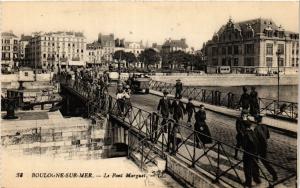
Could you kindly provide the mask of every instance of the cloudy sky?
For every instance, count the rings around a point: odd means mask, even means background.
[[[19,35],[23,33],[28,34],[37,31],[44,31],[71,30],[84,32],[88,42],[96,39],[99,32],[105,34],[110,33],[114,33],[116,37],[124,38],[130,41],[138,41],[142,40],[150,44],[153,42],[163,43],[167,38],[179,39],[180,38],[186,38],[188,45],[199,49],[205,41],[209,40],[216,31],[231,18],[235,21],[241,21],[260,17],[265,18],[272,18],[277,25],[281,25],[287,30],[299,32],[299,2],[190,2],[105,2],[12,2],[1,2],[1,30],[4,31],[12,30],[15,34]]]

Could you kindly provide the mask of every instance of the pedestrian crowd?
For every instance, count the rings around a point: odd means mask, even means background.
[[[270,174],[275,182],[278,178],[276,171],[266,159],[267,157],[268,139],[271,137],[267,126],[262,123],[262,116],[260,115],[259,106],[258,94],[255,90],[255,87],[251,87],[251,91],[249,95],[247,92],[247,88],[243,86],[243,93],[241,96],[239,103],[241,111],[241,115],[236,119],[236,145],[234,158],[238,160],[238,151],[242,151],[243,155],[242,159],[245,178],[244,187],[252,187],[252,179],[257,184],[261,183],[258,162],[259,160]],[[163,90],[163,96],[159,101],[157,108],[163,119],[161,123],[163,127],[164,132],[170,131],[170,141],[167,143],[172,145],[166,147],[168,148],[171,146],[171,153],[175,153],[178,149],[178,143],[176,135],[180,131],[179,120],[183,118],[186,113],[187,115],[187,124],[191,127],[191,121],[194,113],[195,124],[194,122],[195,140],[195,147],[200,147],[200,143],[205,149],[205,144],[210,144],[212,141],[210,130],[206,123],[206,113],[203,103],[197,108],[200,110],[196,110],[197,107],[192,103],[192,98],[189,98],[188,103],[184,104],[182,101],[182,95],[183,86],[180,80],[177,80],[175,86],[175,98],[172,102],[168,97],[168,92]],[[175,124],[171,127],[167,122],[171,114]],[[254,119],[254,123],[249,119],[250,114]]]
[[[180,132],[180,128],[179,121],[183,119],[187,113],[188,118],[187,123],[190,128],[192,125],[191,123],[193,115],[195,119],[194,127],[195,133],[195,139],[196,147],[200,147],[200,143],[204,148],[206,144],[212,143],[210,131],[206,123],[206,114],[205,109],[203,104],[200,105],[197,112],[196,107],[192,102],[192,98],[189,98],[189,102],[186,104],[183,103],[181,99],[182,99],[181,93],[182,89],[182,84],[179,79],[175,85],[176,89],[176,96],[174,100],[169,99],[167,91],[163,91],[163,97],[159,101],[159,103],[157,107],[157,111],[161,114],[162,118],[161,124],[162,128],[165,133],[169,132],[170,136],[167,148],[170,148],[172,155],[177,151],[179,142],[180,142],[180,138],[175,135]],[[168,124],[167,121],[170,117],[171,116],[174,121],[173,125]]]

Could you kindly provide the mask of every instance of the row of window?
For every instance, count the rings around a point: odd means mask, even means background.
[[[2,45],[3,43],[6,44],[11,44],[11,40],[5,39],[1,39]],[[18,40],[13,40],[13,44],[18,44]]]
[[[219,54],[224,55],[236,55],[241,54],[240,51],[239,46],[237,45],[232,45],[234,46],[229,46],[225,47],[225,46],[220,48],[214,47],[212,47],[212,56],[215,56]],[[254,54],[254,44],[245,44],[245,54]],[[219,51],[220,50],[222,51]]]
[[[16,53],[12,54],[12,55],[11,57],[11,53],[2,52],[1,54],[2,58],[2,60],[11,60],[13,58],[18,58],[18,54]]]
[[[274,32],[273,30],[269,30],[264,32],[267,37],[274,37],[272,36],[282,38],[284,37],[284,32],[282,31],[276,31]]]
[[[41,37],[41,40],[52,41],[72,41],[76,42],[74,41],[80,42],[78,41],[84,42],[84,39],[83,38],[79,39],[81,38],[76,38],[62,37]]]
[[[49,48],[43,48],[42,51],[46,52],[44,51],[51,52],[56,52],[56,50],[52,48],[53,49]],[[84,50],[83,49],[79,50],[81,49],[76,49],[76,52],[79,53],[84,53]],[[66,51],[64,48],[59,52],[66,53]],[[75,49],[73,47],[72,52],[75,53]],[[69,48],[68,50],[69,54],[71,51]]]
[[[69,47],[73,46],[71,47],[76,47],[81,46],[82,49],[84,45],[81,43],[73,43],[71,46],[71,43],[67,43],[68,48]],[[47,46],[48,43],[48,46],[54,46],[52,47],[56,46],[60,47],[59,43],[58,42],[55,46],[55,43],[53,43],[47,42],[49,43],[44,42],[43,45],[43,46]],[[62,43],[63,48],[65,45],[65,43]]]
[[[76,56],[72,55],[72,57],[69,53],[67,56],[64,54],[61,55],[63,56],[59,56],[59,54],[53,55],[55,54],[43,54],[43,59],[47,59],[45,58],[49,59],[60,58],[64,59],[68,57],[69,58],[73,57],[72,58],[72,59],[81,57],[83,60],[83,55],[79,56],[80,55],[74,55]]]
[[[224,66],[239,66],[239,58],[232,58],[234,59],[228,58],[224,58],[222,59],[221,60],[221,65]],[[252,57],[245,57],[244,60],[244,66],[254,66],[254,58]],[[273,66],[273,58],[271,57],[266,57],[266,66],[271,67]],[[297,58],[292,58],[292,66],[298,66],[298,63],[299,59]],[[214,66],[218,66],[219,64],[218,60],[217,58],[213,58],[212,61],[212,65]],[[279,58],[279,66],[285,66],[284,60],[283,58]]]
[[[274,53],[273,48],[273,44],[269,43],[267,43],[266,46],[266,54],[269,55],[273,55]],[[282,54],[284,54],[284,44],[278,44],[278,51]]]
[[[10,51],[11,50],[10,46],[2,46],[2,51]],[[13,49],[13,51],[18,51],[18,47],[16,46],[14,46]]]
[[[299,65],[299,59],[297,58],[292,58],[292,66],[295,67],[295,66],[298,67]]]

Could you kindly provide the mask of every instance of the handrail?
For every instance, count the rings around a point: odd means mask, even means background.
[[[183,86],[182,96],[191,97],[200,101],[203,102],[219,106],[223,106],[231,109],[238,110],[239,102],[241,95],[236,93],[228,92],[222,92],[217,90],[205,89],[199,87],[187,86]],[[269,99],[261,97],[257,98],[260,107],[259,111],[268,114],[268,112],[272,112],[277,118],[279,114],[273,113],[277,111],[280,112],[280,116],[293,121],[297,121],[298,117],[298,102],[291,102],[282,100],[280,101],[273,99]],[[174,93],[175,86],[174,84],[151,80],[150,83],[150,88],[154,90],[162,91],[164,89],[170,93]]]
[[[259,168],[262,173],[263,177],[268,182],[270,187],[272,187],[289,179],[296,176],[295,170],[283,166],[274,162],[261,157],[261,156],[250,153],[220,140],[197,131],[192,128],[185,125],[176,123],[172,118],[167,118],[167,123],[162,126],[161,124],[157,124],[156,130],[153,130],[154,123],[153,119],[151,122],[152,115],[159,119],[157,121],[164,119],[161,115],[154,112],[149,112],[141,108],[131,105],[131,110],[127,117],[118,115],[118,106],[116,98],[110,95],[109,95],[103,99],[108,101],[105,102],[105,106],[96,106],[97,109],[105,108],[105,112],[110,113],[121,122],[129,124],[129,129],[136,128],[138,132],[142,133],[146,136],[143,138],[139,138],[139,142],[135,143],[138,147],[130,146],[132,152],[141,145],[142,147],[142,155],[141,166],[143,165],[143,161],[148,160],[150,153],[144,155],[145,147],[143,146],[148,146],[149,150],[148,152],[159,149],[160,153],[164,153],[164,147],[169,148],[172,141],[170,138],[171,134],[175,135],[169,128],[165,136],[163,128],[164,129],[166,125],[173,127],[177,125],[181,128],[187,131],[179,131],[180,138],[185,138],[179,146],[177,146],[174,156],[184,158],[188,161],[188,165],[192,167],[196,166],[215,176],[216,182],[220,179],[224,182],[224,177],[230,170],[234,171],[238,179],[237,183],[242,183],[240,177],[236,171],[242,160],[233,159],[233,155],[232,150],[237,150],[254,158],[257,160],[261,160],[266,161],[276,167],[289,172],[288,176],[280,179],[275,182],[270,181],[263,169],[259,166]],[[204,154],[196,158],[196,147],[195,140],[199,135],[210,138],[213,142],[212,146],[207,148],[203,147]],[[216,168],[216,171],[205,169],[205,166],[199,165],[199,161],[202,157],[206,157],[213,169]],[[226,159],[230,163],[230,167],[222,171],[219,163],[223,160],[219,158],[222,151],[223,153],[222,157]],[[214,150],[216,148],[218,157],[216,167],[210,160],[209,152]],[[183,146],[186,147],[189,155],[187,156],[182,155],[178,149]],[[183,134],[183,132],[190,132],[187,138]],[[192,142],[192,149],[191,154],[188,148]],[[79,93],[85,94],[88,92],[80,90]],[[157,143],[151,139],[156,136]],[[155,136],[155,134],[163,132],[161,135]],[[129,116],[133,115],[133,121]],[[158,141],[160,137],[163,141]],[[143,116],[143,113],[148,115]],[[163,143],[165,139],[166,143]],[[149,148],[150,144],[152,148]],[[173,144],[175,143],[173,139]],[[97,104],[101,105],[102,103]]]

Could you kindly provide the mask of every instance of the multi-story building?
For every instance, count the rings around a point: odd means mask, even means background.
[[[18,67],[19,59],[18,55],[19,53],[19,38],[14,34],[10,31],[11,32],[2,32],[1,35],[1,42],[2,46],[1,51],[1,64],[2,68],[6,68],[10,69],[13,68]]]
[[[144,47],[142,41],[138,42],[125,42],[125,52],[129,52],[133,53],[137,58],[138,56],[144,49]]]
[[[125,51],[125,39],[121,39],[117,38],[116,40],[115,38],[115,45],[114,52],[121,50],[121,51]]]
[[[278,64],[281,70],[286,73],[296,71],[299,63],[299,34],[294,32],[286,31],[280,26],[278,26],[270,19],[265,19],[259,18],[257,19],[250,20],[234,23],[230,18],[227,23],[220,28],[218,32],[214,34],[212,39],[207,42],[202,49],[204,53],[204,59],[207,65],[215,67],[220,66],[231,66],[233,71],[234,68],[238,68],[239,72],[262,73],[268,73],[276,71]],[[278,57],[277,52],[281,53]]]
[[[40,68],[44,70],[47,70],[55,68],[67,68],[71,66],[85,66],[86,37],[80,32],[69,32],[57,31],[59,32],[39,33],[35,33],[31,39],[29,43],[30,47],[30,53],[29,58],[34,68]]]
[[[32,36],[23,35],[22,33],[19,43],[19,53],[20,65],[23,66],[30,66],[29,56],[29,52],[30,48],[29,43],[32,37]]]
[[[99,42],[95,41],[95,42],[87,44],[86,47],[86,53],[87,57],[86,61],[87,65],[92,66],[97,66],[102,65],[103,59],[104,58],[103,55],[104,50],[103,49]]]
[[[162,46],[162,52],[164,53],[168,53],[178,51],[183,51],[185,52],[187,50],[188,46],[186,43],[186,39],[183,38],[179,40],[173,40],[169,39],[165,41],[165,42]]]
[[[98,37],[98,41],[102,47],[103,49],[103,56],[106,61],[112,61],[112,57],[115,50],[114,51],[115,45],[114,34],[104,35],[100,33],[99,33]]]

